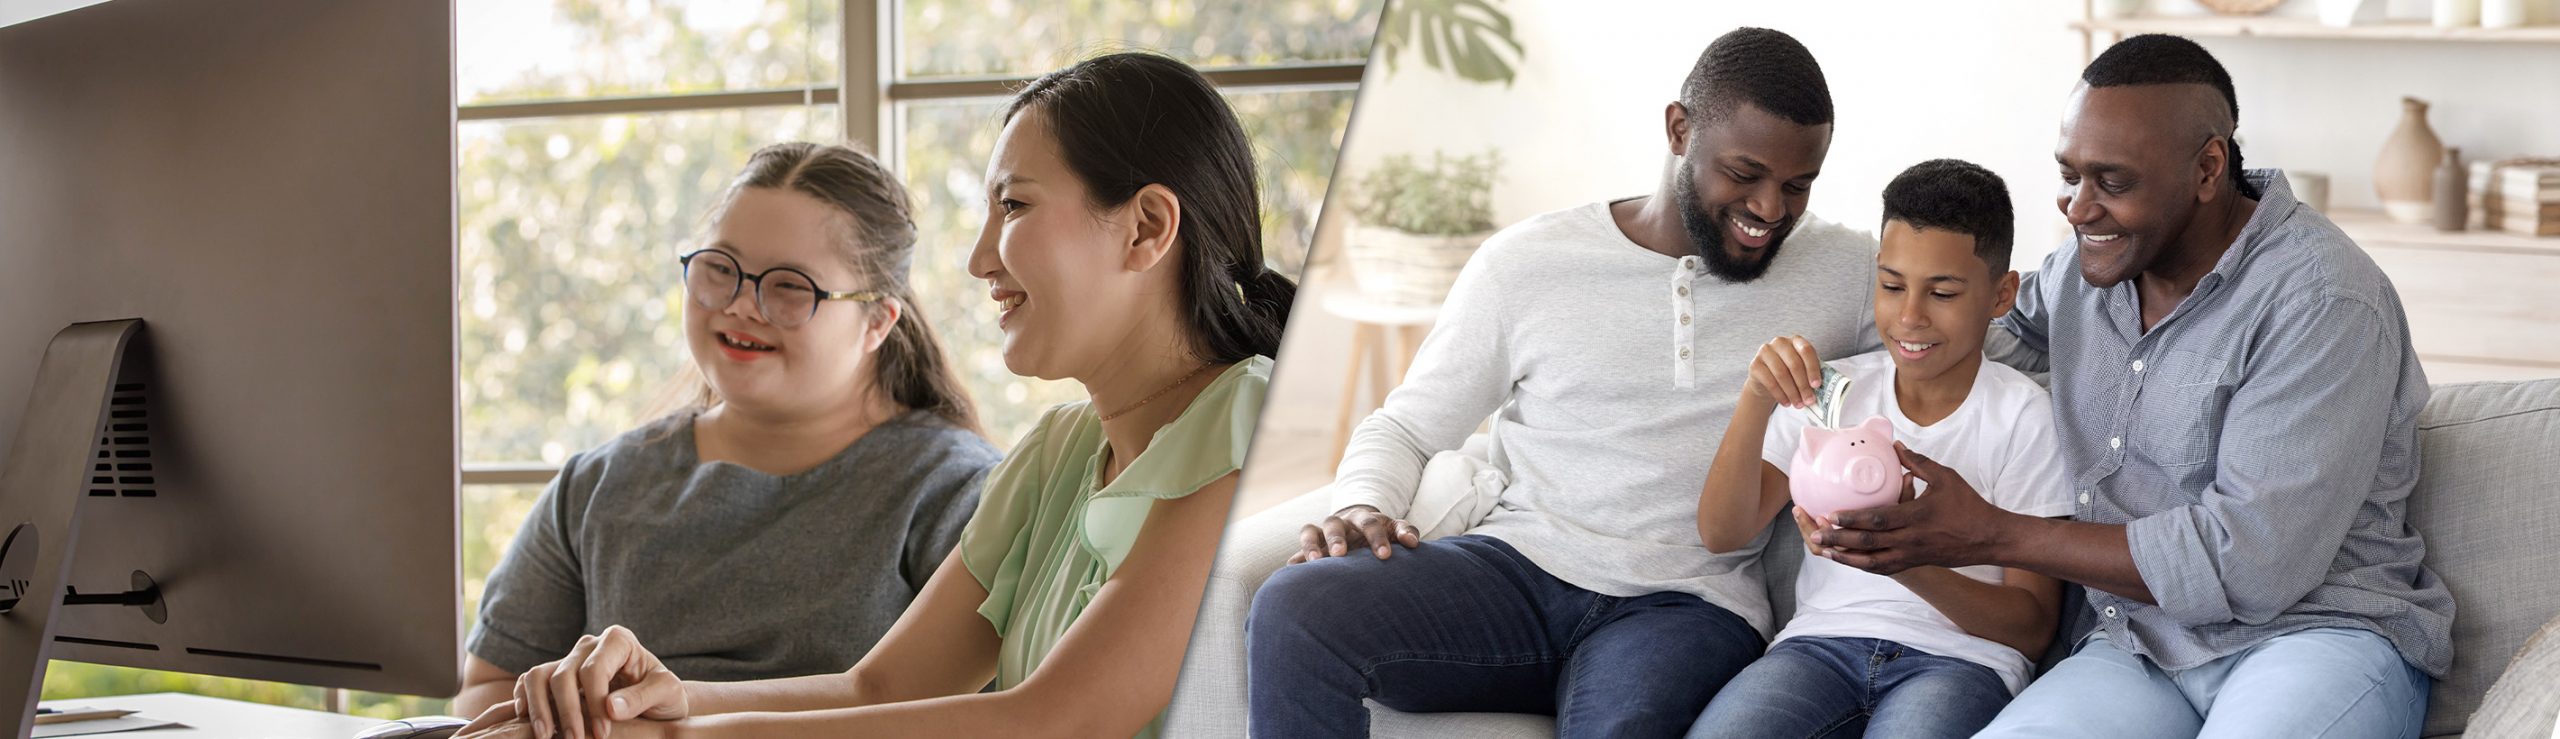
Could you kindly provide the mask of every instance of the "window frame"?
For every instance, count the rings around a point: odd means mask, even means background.
[[[837,84],[722,92],[459,105],[454,109],[457,122],[492,121],[839,104],[843,140],[865,144],[894,173],[904,176],[902,131],[896,119],[902,103],[1001,99],[1035,79],[1037,75],[899,77],[901,0],[841,0],[843,65]],[[1201,71],[1220,91],[1356,90],[1368,65],[1365,58],[1359,61],[1311,62],[1221,67]],[[557,465],[523,461],[476,463],[464,461],[459,474],[461,486],[548,484],[558,471]],[[853,53],[866,47],[876,53]]]

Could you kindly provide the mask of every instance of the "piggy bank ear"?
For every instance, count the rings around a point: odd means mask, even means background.
[[[1829,443],[1831,439],[1840,432],[1813,425],[1807,425],[1803,430],[1801,447],[1809,449],[1817,448]]]
[[[1893,437],[1891,424],[1887,419],[1881,416],[1874,416],[1860,423],[1856,428],[1861,433],[1871,435],[1875,438],[1888,440]]]

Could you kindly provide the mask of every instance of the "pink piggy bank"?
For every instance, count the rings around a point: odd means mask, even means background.
[[[1834,430],[1811,426],[1804,428],[1802,442],[1791,460],[1790,493],[1795,504],[1817,518],[1826,519],[1839,512],[1887,505],[1898,501],[1901,465],[1894,449],[1891,423],[1879,415],[1852,427]]]

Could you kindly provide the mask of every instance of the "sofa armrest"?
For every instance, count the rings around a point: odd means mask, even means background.
[[[1245,622],[1256,590],[1298,550],[1300,528],[1331,513],[1331,488],[1321,487],[1228,525],[1212,571],[1165,723],[1166,736],[1246,736]],[[1489,436],[1477,433],[1460,449],[1441,453],[1426,466],[1416,503],[1440,512],[1433,525],[1418,521],[1428,539],[1465,531],[1483,518],[1500,489],[1483,486],[1499,482],[1499,472],[1488,470]]]
[[[1229,525],[1210,576],[1165,725],[1165,736],[1246,736],[1245,621],[1255,591],[1298,550],[1299,529],[1329,513],[1330,489],[1319,488]]]

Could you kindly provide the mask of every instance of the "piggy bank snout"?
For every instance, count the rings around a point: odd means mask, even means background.
[[[1871,456],[1860,456],[1847,461],[1843,474],[1843,481],[1852,492],[1863,495],[1875,495],[1887,492],[1892,476],[1883,461]]]

